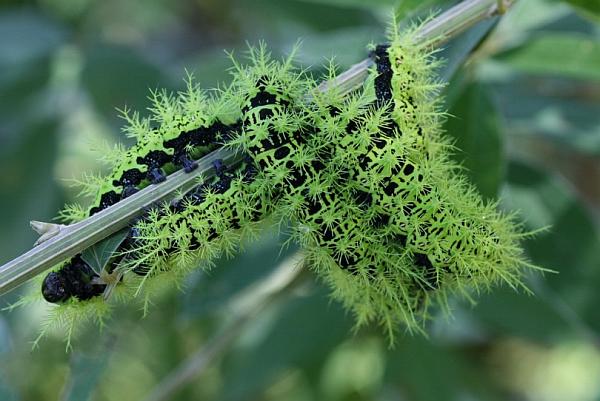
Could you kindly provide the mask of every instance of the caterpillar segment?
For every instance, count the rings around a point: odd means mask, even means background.
[[[129,268],[138,274],[151,275],[163,269],[196,267],[202,263],[209,263],[220,254],[234,252],[237,248],[244,231],[254,226],[274,212],[282,195],[286,192],[287,177],[292,164],[293,154],[301,149],[306,138],[304,130],[310,121],[299,100],[290,97],[287,73],[265,74],[258,65],[246,71],[241,80],[236,83],[243,114],[240,130],[231,134],[224,145],[233,147],[246,154],[246,161],[240,166],[231,170],[217,163],[217,178],[213,184],[199,188],[190,195],[136,226],[139,235],[134,254]],[[297,90],[298,94],[304,94],[304,90]]]
[[[309,141],[309,146],[324,148],[319,131],[328,129],[328,119],[336,119],[336,125],[341,127],[336,137],[331,137],[325,153],[329,155],[330,160],[313,159],[304,170],[304,186],[295,189],[297,198],[287,203],[299,205],[294,210],[293,218],[296,224],[295,237],[306,250],[309,263],[326,281],[342,272],[347,285],[368,285],[374,289],[389,276],[396,276],[402,283],[403,295],[394,297],[407,316],[412,316],[418,305],[425,287],[432,287],[425,284],[425,277],[420,276],[417,268],[411,265],[410,254],[401,246],[390,241],[395,232],[389,230],[390,218],[388,211],[376,204],[379,200],[373,187],[360,187],[359,183],[363,178],[359,173],[372,177],[393,177],[399,173],[398,166],[405,165],[396,157],[390,158],[382,157],[384,150],[393,155],[400,150],[392,151],[386,146],[391,144],[384,141],[384,135],[379,128],[388,118],[385,112],[368,105],[363,99],[356,99],[362,107],[349,109],[354,113],[342,112],[341,108],[329,109],[329,115],[322,118],[315,128],[316,133]],[[365,162],[366,157],[385,161],[382,166],[376,165],[375,161]],[[371,310],[382,311],[382,306],[371,303]],[[418,262],[424,259],[426,255],[416,255]],[[433,274],[428,268],[427,278]],[[373,297],[377,292],[373,291],[368,297]],[[341,124],[342,115],[347,119]],[[370,303],[364,297],[362,302]],[[314,162],[320,163],[316,169]],[[415,325],[415,318],[410,321]]]
[[[199,186],[181,198],[148,214],[134,226],[131,245],[122,250],[127,259],[123,265],[126,270],[130,270],[139,275],[154,274],[173,266],[195,268],[202,260],[207,261],[217,256],[216,247],[224,245],[224,241],[233,241],[232,233],[261,220],[268,212],[268,203],[259,198],[247,196],[244,188],[254,180],[256,172],[251,164],[245,163],[234,168],[229,168],[216,160],[215,167],[217,174],[211,183]]]
[[[90,267],[78,255],[73,258],[62,268],[58,271],[49,273],[44,280],[42,288],[42,294],[45,300],[52,303],[61,303],[66,301],[73,296],[82,301],[90,299],[103,293],[106,286],[101,284],[96,284],[94,279],[98,277]]]
[[[384,191],[372,191],[380,196],[376,204],[391,211],[395,219],[400,217],[402,221],[392,222],[391,227],[397,228],[397,232],[415,256],[416,266],[421,266],[430,272],[429,276],[442,277],[449,285],[465,283],[476,287],[488,281],[491,276],[498,278],[506,271],[505,279],[510,283],[518,282],[515,275],[523,260],[522,251],[517,243],[518,231],[509,218],[498,212],[495,204],[485,204],[474,188],[459,172],[459,166],[449,160],[450,151],[446,140],[441,135],[441,122],[444,114],[439,112],[438,93],[441,86],[432,72],[440,63],[433,60],[430,52],[410,44],[410,35],[402,37],[395,35],[391,45],[387,49],[393,76],[388,80],[387,66],[378,69],[392,87],[394,107],[390,115],[405,135],[388,137],[391,142],[403,142],[395,149],[403,151],[395,168],[401,172],[384,178]],[[371,158],[383,169],[387,163],[385,156],[380,154]],[[372,187],[380,180],[364,178],[357,180]],[[432,288],[439,287],[440,279],[435,282],[429,279]],[[394,149],[393,145],[388,144],[382,149]],[[423,152],[422,144],[426,145],[427,151]],[[490,240],[496,246],[489,246]]]
[[[239,111],[228,97],[223,95],[224,100],[208,98],[201,92],[195,95],[190,91],[200,91],[196,86],[188,86],[188,92],[181,93],[178,99],[164,93],[153,95],[153,117],[142,119],[135,113],[131,115],[123,114],[129,125],[125,129],[125,133],[137,138],[137,142],[130,148],[113,155],[113,168],[98,191],[89,215],[94,214],[133,194],[149,184],[156,184],[165,180],[167,175],[178,169],[182,168],[189,173],[197,167],[193,160],[201,157],[218,148],[230,130],[236,130],[240,123],[234,120]],[[152,123],[160,124],[157,129],[150,129]],[[232,121],[228,125],[221,120]]]

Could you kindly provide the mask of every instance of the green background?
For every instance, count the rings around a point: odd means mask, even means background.
[[[453,319],[435,318],[427,327],[428,338],[401,334],[392,350],[375,327],[352,332],[352,318],[328,298],[323,286],[309,278],[299,290],[281,294],[242,328],[237,338],[208,368],[170,395],[173,400],[537,400],[600,401],[600,24],[600,3],[596,0],[520,0],[503,19],[484,23],[448,44],[442,54],[448,61],[440,73],[449,83],[445,91],[450,116],[446,129],[457,141],[459,157],[485,198],[499,197],[503,209],[518,210],[526,228],[552,227],[524,243],[532,262],[558,273],[527,277],[535,297],[503,288],[476,297],[477,305],[452,299]],[[51,221],[63,204],[77,198],[68,180],[102,168],[93,150],[122,139],[116,109],[126,106],[143,111],[148,105],[148,88],[180,89],[187,68],[206,88],[227,80],[229,63],[222,49],[243,51],[245,43],[265,39],[275,54],[287,54],[299,38],[303,39],[299,61],[317,71],[333,56],[342,69],[365,58],[367,43],[383,41],[393,8],[402,19],[422,16],[453,3],[430,0],[293,0],[180,0],[61,0],[2,1],[0,9],[0,264],[29,249],[36,237],[28,225],[29,220]],[[192,274],[183,291],[166,291],[155,303],[145,319],[138,307],[120,308],[101,332],[95,326],[75,339],[72,352],[66,353],[62,333],[51,333],[34,352],[30,348],[44,320],[46,306],[42,303],[0,314],[0,400],[143,400],[188,358],[220,334],[237,311],[232,301],[261,281],[285,259],[273,232],[250,245],[237,258],[221,261],[212,272]],[[24,288],[1,297],[2,306],[16,301],[21,293],[37,289]]]

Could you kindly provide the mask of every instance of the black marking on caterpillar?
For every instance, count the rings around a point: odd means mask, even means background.
[[[138,168],[134,168],[124,171],[119,179],[113,181],[113,186],[122,187],[121,195],[113,190],[101,195],[100,203],[90,209],[90,216],[106,208],[131,195],[139,190],[139,185],[146,179],[153,184],[161,183],[167,178],[163,168],[169,163],[182,168],[189,173],[197,167],[190,157],[190,149],[202,146],[211,146],[215,149],[221,146],[219,142],[220,136],[226,136],[233,129],[237,128],[236,124],[228,126],[218,120],[208,127],[201,127],[188,131],[181,132],[177,137],[163,142],[163,149],[173,149],[173,156],[161,149],[152,150],[143,156],[137,156],[136,161],[141,167],[145,167],[145,172]]]
[[[370,57],[375,60],[376,65],[377,75],[375,79],[375,91],[378,103],[382,105],[391,101],[393,97],[391,84],[393,73],[391,66],[390,58],[388,52],[389,45],[384,45],[380,44],[371,52]]]

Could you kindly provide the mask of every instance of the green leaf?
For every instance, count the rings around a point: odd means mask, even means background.
[[[600,252],[600,234],[591,215],[563,181],[543,171],[521,163],[513,163],[508,171],[509,185],[504,196],[508,210],[520,210],[527,229],[533,230],[550,225],[550,229],[523,242],[532,263],[545,268],[554,270],[558,273],[535,274],[528,283],[536,295],[532,296],[507,289],[495,291],[481,298],[473,312],[492,332],[523,336],[539,341],[554,341],[569,336],[587,337],[590,332],[600,333],[600,323],[597,318],[597,307],[600,303],[600,295],[597,289],[600,285]]]
[[[0,356],[5,360],[10,360],[11,354],[10,352],[15,340],[11,335],[11,331],[9,328],[7,320],[2,316],[0,316]],[[0,399],[8,401],[18,400],[14,385],[7,376],[5,369],[7,368],[7,364],[4,364],[0,370]]]
[[[520,71],[531,74],[542,75],[550,75],[576,79],[586,79],[600,81],[600,41],[589,36],[579,34],[563,33],[547,33],[532,38],[523,45],[513,50],[501,54],[497,59]]]
[[[396,2],[397,6],[395,11],[397,16],[402,19],[411,17],[417,15],[426,16],[431,14],[432,10],[444,9],[450,6],[451,1],[441,0],[404,0],[399,2]],[[369,2],[365,2],[366,5]]]
[[[16,401],[20,399],[17,394],[15,390],[10,386],[9,382],[2,377],[0,377],[0,396],[3,401]]]
[[[499,18],[494,18],[483,21],[449,42],[439,53],[438,57],[445,61],[438,71],[439,78],[443,81],[448,82],[465,62],[471,53],[497,24]]]
[[[35,61],[47,56],[63,42],[66,36],[63,28],[42,15],[29,10],[11,10],[0,13],[0,78],[6,74],[19,73],[17,66]]]
[[[0,163],[0,197],[0,236],[2,240],[0,244],[0,262],[4,262],[31,248],[37,236],[29,227],[29,220],[50,221],[59,205],[56,184],[52,174],[57,151],[56,122],[52,121],[31,121],[26,128],[21,131],[18,146],[15,146],[9,154],[1,156]]]
[[[600,230],[594,224],[594,219],[582,202],[562,180],[526,165],[516,164],[510,170],[509,177],[511,184],[508,191],[511,209],[521,210],[530,229],[550,224],[550,229],[525,243],[528,253],[534,262],[543,267],[556,270],[559,274],[546,274],[542,283],[548,287],[547,295],[550,302],[562,305],[571,311],[565,318],[572,319],[574,314],[600,333],[600,325],[595,310],[600,301],[600,295],[597,290],[600,285],[600,252]]]
[[[346,28],[328,32],[321,32],[306,36],[303,41],[298,59],[300,63],[317,67],[323,66],[326,60],[333,59],[340,69],[347,68],[353,64],[367,57],[367,44],[371,42],[383,41],[383,33],[368,26],[360,26],[356,27]],[[357,46],[358,43],[364,44],[361,46]]]
[[[301,0],[302,2],[309,3],[317,3],[331,5],[343,8],[356,8],[354,7],[363,8],[372,8],[380,6],[393,6],[398,2],[395,0],[374,0],[367,3],[362,0]]]
[[[477,305],[471,308],[470,313],[491,337],[496,336],[514,336],[526,338],[534,341],[543,343],[556,341],[573,332],[573,328],[568,325],[564,317],[551,305],[542,298],[537,291],[534,296],[508,288],[496,288],[492,291],[477,297]]]
[[[296,42],[298,37],[315,32],[333,31],[339,29],[355,27],[374,22],[374,18],[371,12],[372,7],[366,11],[364,6],[349,6],[341,4],[342,0],[335,2],[339,4],[332,4],[328,1],[311,1],[309,5],[304,1],[257,0],[250,2],[240,2],[238,6],[238,12],[243,13],[246,19],[245,24],[247,28],[240,39],[267,39],[271,46],[284,38],[289,42]],[[237,24],[235,29],[241,28]]]
[[[95,44],[84,54],[84,63],[81,75],[82,84],[89,93],[100,113],[113,122],[116,131],[123,124],[115,109],[126,106],[133,110],[137,110],[141,112],[150,106],[149,95],[149,90],[159,88],[174,89],[171,81],[166,78],[157,65],[144,58],[134,49],[121,46],[111,46]],[[175,82],[183,86],[183,80]]]
[[[248,328],[240,342],[242,346],[232,350],[224,367],[227,371],[228,383],[224,388],[222,400],[257,399],[259,394],[271,383],[291,371],[300,369],[308,379],[317,381],[325,361],[335,346],[351,335],[351,318],[344,313],[339,303],[330,301],[325,288],[319,286],[317,291],[289,300],[283,305],[278,305],[263,313]]]
[[[47,100],[47,85],[52,72],[51,65],[51,59],[54,53],[64,41],[65,34],[62,28],[48,19],[31,11],[19,10],[8,10],[0,13],[0,141],[2,145],[0,149],[0,158],[12,152],[19,152],[16,148],[25,142],[32,126],[38,124],[40,120],[47,120],[50,114],[56,111],[56,104],[50,104]]]
[[[89,353],[76,352],[72,355],[70,363],[70,373],[67,379],[66,386],[62,399],[64,401],[85,401],[90,399],[98,386],[98,382],[105,371],[114,347],[104,345],[101,341],[102,346],[98,345],[94,351]]]
[[[388,353],[388,357],[386,373],[386,381],[393,388],[397,385],[399,396],[389,399],[405,399],[413,401],[470,400],[500,400],[505,398],[497,394],[494,386],[484,370],[470,359],[467,354],[459,349],[455,349],[448,344],[444,345],[437,343],[432,339],[427,339],[420,336],[404,336],[394,351]]]
[[[504,118],[507,133],[515,139],[540,137],[545,140],[556,142],[556,146],[573,148],[579,152],[590,155],[600,155],[600,113],[597,113],[598,106],[593,97],[586,95],[587,85],[583,82],[577,86],[557,80],[549,79],[541,81],[528,79],[524,77],[513,77],[492,85],[495,97]]]
[[[457,152],[454,157],[466,167],[468,175],[484,197],[495,198],[504,173],[505,164],[502,146],[502,140],[500,122],[495,107],[488,94],[487,88],[479,84],[470,84],[464,89],[456,102],[449,111],[451,115],[448,119],[445,126],[446,130],[456,141]]]
[[[576,8],[582,10],[586,14],[595,17],[596,19],[600,19],[600,2],[596,0],[566,0],[566,2],[570,4]]]
[[[259,281],[265,279],[273,270],[275,266],[283,261],[290,255],[298,249],[295,245],[282,249],[282,244],[286,240],[285,236],[272,231],[261,235],[260,240],[253,241],[246,245],[237,255],[230,259],[217,261],[217,266],[209,271],[200,272],[194,276],[182,297],[181,313],[184,317],[195,318],[214,314],[221,311],[235,295]]]
[[[129,232],[128,227],[116,233],[87,249],[82,252],[81,257],[98,275],[102,272],[109,261],[114,255],[114,253],[126,238]]]
[[[499,39],[497,44],[501,46],[507,45],[511,46],[515,40],[521,42],[524,38],[528,38],[533,32],[543,29],[573,14],[571,8],[560,1],[544,0],[529,0],[525,1],[516,1],[507,13],[501,18],[497,33]]]

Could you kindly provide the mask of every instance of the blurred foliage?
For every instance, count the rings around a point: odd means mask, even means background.
[[[485,197],[498,198],[503,209],[518,210],[527,230],[550,227],[524,242],[533,263],[557,271],[528,279],[533,296],[504,288],[476,296],[477,306],[453,299],[454,320],[434,319],[428,328],[429,338],[404,336],[391,351],[376,331],[351,332],[352,319],[328,299],[320,282],[309,283],[301,290],[278,298],[243,328],[240,338],[210,368],[173,394],[172,400],[494,400],[585,401],[600,400],[600,227],[600,3],[596,0],[521,0],[500,20],[486,22],[451,42],[441,54],[448,60],[440,75],[447,81],[448,132],[456,139],[457,156]],[[0,262],[6,262],[29,248],[35,239],[28,220],[50,221],[62,204],[76,196],[66,181],[84,171],[102,169],[93,150],[120,137],[116,106],[145,110],[149,88],[180,89],[185,68],[194,73],[205,87],[227,80],[228,62],[221,49],[243,52],[245,41],[267,40],[274,52],[284,54],[302,37],[300,60],[318,70],[332,56],[342,69],[366,56],[366,44],[383,40],[392,8],[403,18],[429,15],[430,10],[448,7],[450,1],[268,0],[247,1],[237,0],[101,0],[6,0],[0,4],[0,236]],[[144,320],[134,308],[122,308],[100,333],[95,327],[79,337],[72,353],[66,353],[59,333],[49,337],[32,353],[30,341],[35,338],[46,309],[43,305],[0,314],[0,400],[140,400],[211,338],[236,314],[229,301],[264,279],[294,248],[280,254],[279,236],[272,233],[246,246],[242,255],[221,262],[212,272],[191,275],[184,292],[165,292]],[[3,296],[3,304],[15,301],[23,289]]]

